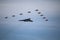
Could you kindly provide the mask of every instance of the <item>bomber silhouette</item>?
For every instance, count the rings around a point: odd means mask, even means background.
[[[30,19],[32,18],[27,18],[29,19],[18,20],[20,21],[29,22],[34,22]]]

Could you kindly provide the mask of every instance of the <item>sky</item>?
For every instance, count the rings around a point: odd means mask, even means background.
[[[60,19],[59,20],[60,16],[60,8],[59,10],[60,6],[60,1],[58,0],[14,0],[10,1],[12,0],[5,0],[7,1],[2,0],[4,1],[0,0],[0,33],[1,37],[0,35],[0,40],[57,40],[58,39],[59,40],[59,35],[60,29],[59,31],[60,27],[59,23],[60,23],[59,21]],[[26,18],[30,18],[34,21],[32,22],[19,22],[18,20],[24,19],[28,19]],[[46,20],[38,14],[36,13],[41,12],[41,14],[45,15],[43,16],[47,18],[46,19],[48,19],[48,21],[44,21]],[[38,9],[40,11],[37,12],[34,10]],[[31,13],[26,13],[29,11],[31,11]],[[21,13],[23,13],[23,15],[18,15]],[[7,15],[8,19],[3,18],[6,17]],[[15,17],[12,17],[12,15],[15,15]]]

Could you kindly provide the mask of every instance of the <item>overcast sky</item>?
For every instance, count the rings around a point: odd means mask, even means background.
[[[20,30],[39,30],[40,32],[41,28],[43,30],[58,30],[60,28],[59,25],[60,27],[59,22],[60,18],[59,20],[60,16],[60,8],[59,10],[60,7],[59,1],[60,2],[59,0],[54,0],[56,1],[52,0],[51,1],[49,0],[50,1],[45,0],[47,1],[43,0],[44,1],[40,0],[19,0],[15,1],[17,0],[13,1],[15,0],[9,1],[11,0],[6,1],[2,0],[4,1],[0,0],[0,27],[5,28],[6,27],[8,29],[12,29],[13,30],[14,28],[14,31],[22,29]],[[30,18],[35,22],[20,22],[17,20],[25,19],[26,18]],[[34,11],[37,9],[39,10],[40,13],[41,11],[41,15],[42,14],[48,19],[47,23],[43,18],[44,17],[42,17],[37,14],[39,12]],[[30,14],[26,12],[31,11],[31,13]],[[15,15],[17,17],[12,17],[12,15]],[[18,15],[21,13],[23,13],[23,15]],[[6,17],[7,15],[8,19],[3,18]],[[39,40],[40,40],[40,39],[39,38]],[[52,38],[52,40],[53,40],[53,39]]]
[[[0,3],[0,11],[1,11],[0,15],[2,18],[0,18],[2,23],[3,20],[3,23],[7,21],[4,19],[5,16],[8,16],[10,18],[6,20],[8,20],[7,23],[8,21],[11,22],[12,21],[14,23],[13,21],[16,20],[17,21],[19,19],[29,18],[30,16],[33,20],[37,21],[36,20],[38,21],[38,19],[40,23],[44,23],[43,22],[45,23],[44,21],[41,16],[37,15],[36,16],[37,12],[35,12],[36,9],[40,9],[39,10],[43,15],[47,17],[47,19],[49,19],[48,23],[47,21],[46,24],[47,22],[49,26],[51,22],[52,25],[54,22],[54,25],[57,20],[58,20],[57,17],[59,13],[60,8],[59,10],[60,4],[59,6],[59,1],[43,1],[37,0],[39,1],[33,0],[21,0],[18,2],[7,2],[7,1],[3,3]],[[20,15],[18,14],[22,12],[24,15],[22,16],[18,16]],[[30,14],[27,13],[27,11],[32,11],[32,13]],[[13,15],[17,15],[16,16],[15,18],[10,17]],[[40,21],[39,19],[40,17]],[[34,15],[34,16],[33,17],[33,15]],[[27,16],[28,16],[29,17],[27,17]],[[18,23],[19,23],[19,22],[18,21]],[[39,23],[39,25],[40,25],[40,24]]]

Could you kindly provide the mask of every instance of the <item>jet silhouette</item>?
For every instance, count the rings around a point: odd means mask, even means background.
[[[6,20],[8,17],[5,17]]]
[[[43,17],[43,19],[46,19],[46,17]]]
[[[31,11],[28,11],[28,13],[31,13]]]
[[[35,11],[39,11],[37,8]]]
[[[41,12],[38,12],[38,14],[41,14]]]
[[[39,15],[42,16],[43,16],[43,14]]]
[[[21,15],[23,15],[23,13],[18,14]]]
[[[30,19],[32,18],[27,18],[29,19],[18,20],[20,21],[29,22],[34,22]]]
[[[12,15],[12,17],[15,17],[15,15]]]
[[[48,19],[44,20],[47,21],[48,21]]]

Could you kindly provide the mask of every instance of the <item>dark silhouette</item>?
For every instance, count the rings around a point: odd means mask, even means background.
[[[21,15],[23,15],[23,13],[18,14]]]
[[[43,16],[43,14],[39,15],[42,16]]]
[[[31,13],[31,11],[28,11],[28,13]]]
[[[48,19],[44,20],[47,21],[48,21]]]
[[[6,20],[8,17],[5,17]]]
[[[35,11],[39,11],[37,8]]]
[[[43,17],[43,19],[46,19],[46,17]]]
[[[15,15],[12,15],[12,17],[15,17]]]
[[[38,12],[38,14],[41,14],[41,12]]]
[[[18,20],[20,21],[29,22],[33,22],[29,17],[28,19]]]

